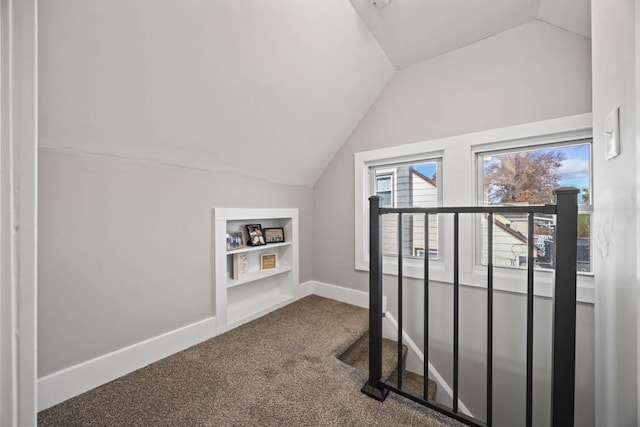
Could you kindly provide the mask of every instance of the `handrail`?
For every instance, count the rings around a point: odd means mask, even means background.
[[[468,214],[479,213],[532,213],[557,214],[557,205],[545,204],[547,205],[515,205],[509,206],[505,205],[497,206],[443,207],[418,207],[398,208],[378,207],[380,215],[398,213],[420,214],[421,213],[425,214],[456,213],[470,213]]]
[[[560,188],[555,191],[557,201],[555,205],[445,207],[427,208],[396,208],[380,207],[380,197],[370,196],[370,275],[369,312],[370,330],[369,353],[369,377],[361,391],[382,402],[391,391],[467,424],[475,426],[491,426],[493,422],[493,268],[493,235],[494,213],[528,213],[527,315],[526,425],[531,427],[533,416],[533,339],[534,270],[533,255],[534,213],[556,214],[556,261],[553,330],[553,350],[551,412],[551,426],[572,426],[574,422],[575,378],[576,281],[577,241],[577,198],[579,190],[572,188]],[[425,225],[429,223],[429,215],[446,213],[454,215],[454,234],[453,285],[454,289],[453,350],[453,403],[451,409],[427,398],[428,338],[429,260],[425,251],[424,266],[424,358],[425,374],[423,396],[419,396],[402,388],[402,360],[400,356],[402,341],[402,302],[403,278],[402,251],[398,250],[398,377],[395,385],[381,377],[382,363],[382,233],[380,215],[397,213],[401,222],[402,214],[425,214]],[[488,214],[488,224],[487,325],[487,418],[485,422],[468,416],[458,411],[458,342],[459,316],[458,310],[459,280],[459,214]],[[401,249],[402,227],[398,227],[398,244]],[[425,226],[425,249],[428,248],[428,227]]]

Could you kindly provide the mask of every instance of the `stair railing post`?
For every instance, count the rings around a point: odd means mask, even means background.
[[[389,392],[381,381],[382,371],[382,278],[381,225],[379,207],[380,209],[380,197],[376,196],[369,197],[370,205],[370,221],[369,274],[370,281],[369,292],[369,379],[362,388],[362,392],[378,400],[383,401]]]
[[[575,348],[576,326],[576,277],[577,255],[577,228],[578,212],[577,199],[579,190],[575,188],[560,188],[555,191],[557,198],[556,251],[554,308],[553,329],[552,401],[551,406],[551,426],[574,426],[575,382]]]

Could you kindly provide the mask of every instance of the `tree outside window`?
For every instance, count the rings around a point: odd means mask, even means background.
[[[591,196],[591,141],[582,141],[576,143],[545,148],[536,148],[520,150],[482,153],[478,155],[481,188],[480,195],[482,205],[510,205],[551,204],[555,202],[554,192],[557,188],[571,186],[580,189],[578,228],[578,256],[577,263],[578,271],[591,272],[591,238],[590,234]],[[512,215],[495,215],[494,238],[494,265],[522,267],[527,265],[528,219],[526,214],[514,214]],[[551,215],[536,214],[534,218],[534,244],[535,248],[534,261],[538,268],[554,268],[555,252],[555,218]],[[487,222],[486,217],[482,219],[483,231],[481,263],[486,263]]]

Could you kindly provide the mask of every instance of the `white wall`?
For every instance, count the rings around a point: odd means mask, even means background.
[[[640,46],[640,25],[636,24],[635,29],[636,36],[635,41],[636,75],[636,131],[636,142],[640,140]],[[640,169],[637,165],[640,165],[640,150],[636,150],[636,155],[636,212],[640,212]],[[636,310],[636,316],[640,318],[640,288],[640,259],[640,250],[636,250],[636,281],[638,288],[636,288],[637,298],[638,303]],[[640,366],[636,366],[637,374],[636,382],[637,386],[637,419],[640,420]],[[636,215],[636,248],[640,248],[640,215]],[[636,0],[636,23],[640,22],[640,0]],[[640,326],[637,330],[637,355],[640,356]]]
[[[393,67],[348,2],[333,0],[319,3],[288,0],[272,3],[250,1],[100,0],[42,0],[39,9],[39,65],[40,221],[39,377],[214,315],[212,256],[212,207],[296,207],[300,209],[300,279],[311,279],[312,193],[310,186],[392,74]]]
[[[0,226],[0,425],[36,425],[37,329],[36,321],[37,313],[37,201],[38,73],[37,16],[38,2],[34,0],[0,2]]]
[[[354,269],[354,189],[352,183],[354,178],[353,155],[357,152],[584,113],[591,111],[591,48],[589,40],[540,22],[533,22],[396,73],[381,95],[314,187],[314,279],[365,291],[368,286],[368,275]],[[578,425],[594,425],[593,358],[593,305],[579,307],[578,347],[581,351],[578,361]],[[501,392],[502,420],[522,419],[518,398],[521,394],[519,381],[509,381],[522,375],[511,375],[511,370],[520,366],[520,353],[510,350],[519,347],[510,342],[505,328],[497,332],[495,353],[505,357],[500,361],[508,372],[498,376],[503,387]],[[484,387],[474,371],[477,355],[472,353],[482,346],[482,327],[466,335],[471,341],[465,344],[468,351],[460,373],[465,375],[463,400],[466,395],[479,417],[483,417],[482,402],[472,396],[484,394]],[[522,295],[505,293],[499,296],[503,310],[496,312],[495,325],[522,325],[521,313],[517,310],[524,302]],[[483,299],[478,290],[464,288],[461,297],[471,313],[481,311]],[[537,337],[541,373],[549,372],[549,361],[545,357],[547,336],[541,335]],[[439,321],[434,320],[433,327],[442,331],[439,346],[445,349],[452,338],[446,336],[446,312]],[[435,286],[433,300],[441,309],[451,286]],[[546,404],[538,398],[537,423],[545,424]],[[539,298],[537,302],[540,312],[549,314],[551,305],[548,300]],[[385,286],[385,292],[390,299],[389,307],[394,312],[393,287]],[[535,331],[548,330],[548,320],[536,322]],[[436,369],[448,370],[443,359],[436,360]],[[407,301],[420,301],[418,294],[407,296]],[[420,342],[418,331],[410,331],[416,342]],[[538,389],[539,396],[548,397],[544,390]],[[475,204],[472,196],[466,203]],[[545,387],[544,379],[537,387]]]
[[[287,184],[312,185],[395,71],[383,51],[347,0],[302,1],[298,0],[260,1],[256,0],[40,0],[40,47],[41,145],[137,159],[152,159],[165,163],[240,174]]]
[[[212,207],[294,207],[300,210],[300,277],[303,282],[311,278],[312,190],[306,187],[280,185],[230,174],[194,170],[134,160],[128,160],[55,149],[40,149],[39,204],[39,378],[49,374],[124,347],[215,315],[212,250]]]
[[[638,296],[639,290],[637,242],[632,236],[638,236],[638,190],[637,173],[638,167],[636,110],[638,106],[636,87],[636,33],[640,24],[636,19],[637,2],[629,0],[592,0],[594,160],[594,200],[597,206],[594,218],[594,234],[598,249],[595,255],[596,281],[595,330],[596,342],[596,404],[597,424],[604,426],[629,426],[638,424],[638,324],[639,320]],[[615,107],[620,107],[621,155],[607,162],[604,155],[603,118]]]
[[[353,156],[356,152],[525,123],[589,112],[591,108],[590,45],[589,40],[540,22],[534,22],[397,72],[352,135],[314,186],[314,201],[316,208],[314,224],[314,279],[330,283],[342,284],[360,290],[367,290],[367,276],[354,270],[354,177]],[[471,199],[466,202],[472,204],[476,201]]]

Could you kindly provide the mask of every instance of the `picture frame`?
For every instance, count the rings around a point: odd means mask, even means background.
[[[266,245],[266,242],[264,236],[263,230],[261,224],[247,224],[246,227],[248,237],[247,240],[247,246],[257,246]]]
[[[260,261],[261,271],[273,269],[277,268],[277,254],[275,253],[270,253],[266,254],[261,254]]]
[[[284,229],[281,227],[277,227],[273,228],[265,228],[263,230],[266,243],[268,244],[273,243],[278,243],[285,242]]]
[[[238,230],[239,231],[234,231],[226,233],[226,245],[227,251],[231,251],[241,249],[245,247],[245,243],[244,234],[242,231]]]

